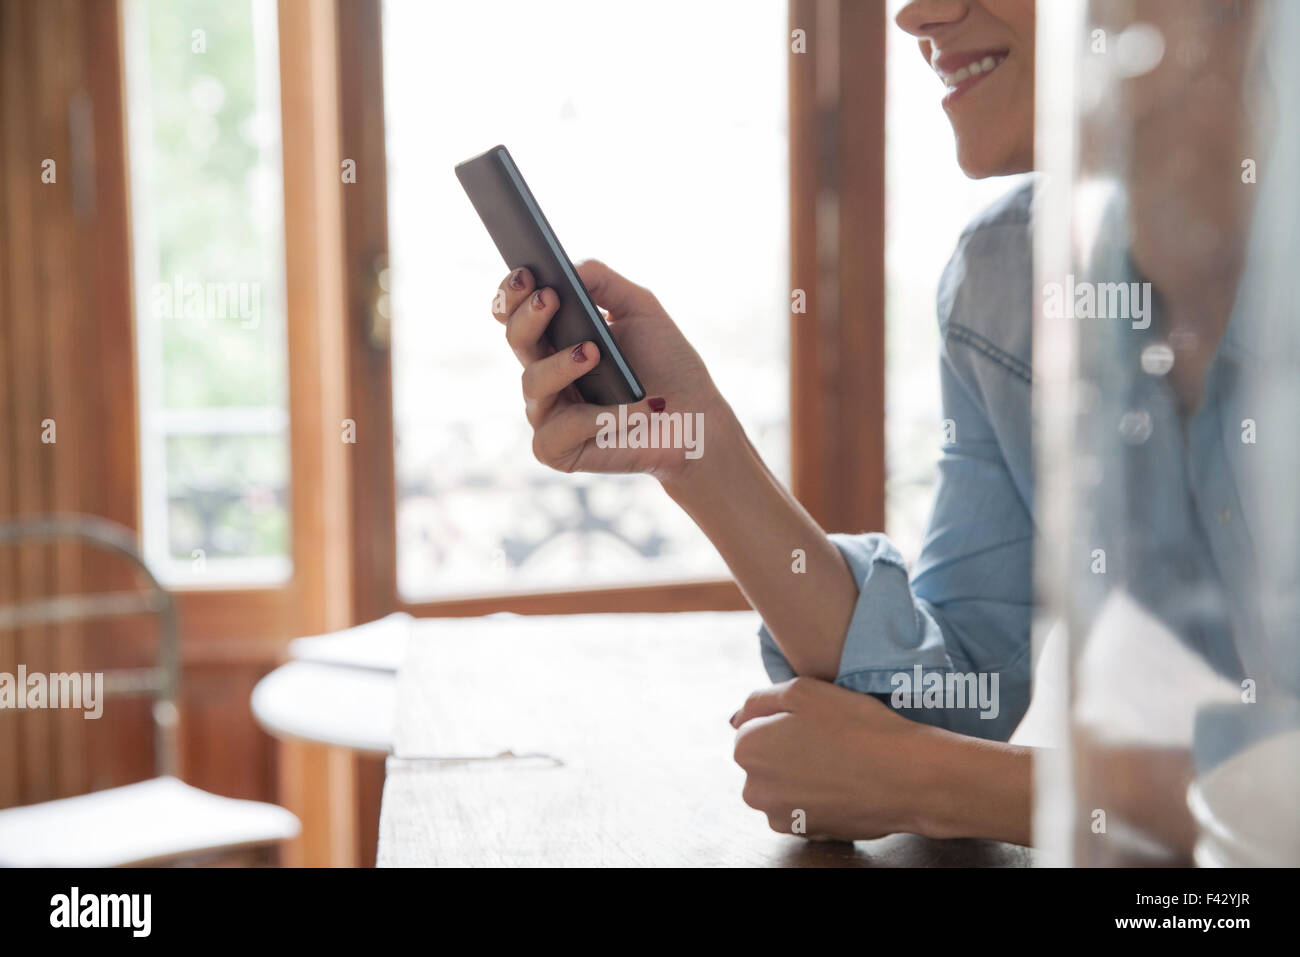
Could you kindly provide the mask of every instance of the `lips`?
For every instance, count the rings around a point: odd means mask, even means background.
[[[998,68],[1007,58],[1010,52],[1006,49],[989,49],[947,53],[932,59],[931,65],[949,91],[944,100],[945,105],[954,100]]]

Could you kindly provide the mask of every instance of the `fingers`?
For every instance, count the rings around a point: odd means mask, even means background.
[[[506,340],[521,363],[527,364],[545,357],[549,350],[543,339],[547,327],[558,308],[558,295],[550,288],[536,290],[515,308],[506,325]]]
[[[598,346],[591,342],[585,342],[529,363],[524,368],[522,379],[522,389],[525,400],[527,419],[535,428],[543,421],[564,389],[595,367],[600,357]]]
[[[520,267],[509,274],[500,284],[492,302],[492,311],[495,318],[506,325],[506,338],[519,360],[526,365],[547,355],[550,350],[542,340],[546,329],[559,306],[558,295],[550,288],[537,289],[535,278],[527,267]],[[627,313],[661,312],[658,302],[650,291],[631,282],[599,261],[589,260],[578,265],[576,269],[598,307],[614,322]]]
[[[519,267],[502,281],[493,299],[492,310],[494,317],[505,324],[507,341],[521,363],[527,364],[547,355],[549,350],[542,340],[546,329],[559,306],[558,295],[550,288],[536,289],[534,277],[526,267]]]
[[[742,707],[730,719],[731,726],[738,728],[752,719],[793,711],[800,684],[808,679],[796,678],[751,693]]]
[[[574,267],[597,305],[610,312],[616,322],[620,315],[631,312],[656,310],[660,308],[657,300],[650,291],[632,282],[598,260],[587,260]]]
[[[564,471],[573,471],[579,462],[572,452],[598,434],[605,424],[618,418],[619,405],[602,406],[576,402],[554,408],[548,416],[534,425],[533,452],[538,461],[549,467]],[[627,406],[629,414],[636,411],[649,412],[648,400]],[[592,344],[588,343],[586,348],[594,352]],[[612,416],[613,420],[600,418],[604,415]]]
[[[531,272],[524,266],[511,272],[500,284],[492,302],[492,315],[500,322],[504,324],[519,306],[534,290],[535,282]]]
[[[572,451],[582,445],[599,431],[598,414],[607,409],[583,403],[576,403],[557,410],[543,421],[534,423],[533,453],[536,459],[544,465],[562,471],[573,471],[577,465],[577,458]]]

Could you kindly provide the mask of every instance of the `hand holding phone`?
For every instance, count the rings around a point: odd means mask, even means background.
[[[557,353],[591,340],[600,348],[600,362],[575,382],[579,391],[588,402],[607,405],[633,403],[646,398],[645,390],[615,341],[589,293],[558,240],[506,148],[499,145],[455,167],[456,174],[509,269],[528,268],[538,288],[552,288],[560,302],[545,334]]]
[[[573,274],[558,287],[533,274],[532,257],[517,247],[528,245],[518,234],[545,227],[540,214],[506,226],[513,214],[502,211],[501,189],[481,182],[509,170],[505,158],[486,162],[491,151],[457,170],[477,206],[506,262],[530,263],[512,269],[492,296],[492,315],[506,326],[506,340],[524,368],[522,383],[527,418],[534,431],[533,450],[539,462],[565,472],[651,473],[663,480],[683,474],[682,466],[700,454],[703,440],[702,415],[707,411],[709,436],[742,446],[745,441],[733,414],[716,389],[701,359],[653,294],[599,261],[552,263],[551,277],[564,275],[562,264]],[[602,425],[613,415],[642,416],[666,412],[673,426],[686,426],[688,415],[695,426],[692,447],[611,447],[601,441]],[[568,332],[560,332],[556,319],[568,288],[568,300],[587,304]],[[599,377],[589,377],[592,365],[608,356],[615,357]],[[630,374],[633,362],[644,379],[623,380],[622,368]],[[523,200],[528,195],[513,186],[504,191]],[[634,400],[649,389],[652,397]]]

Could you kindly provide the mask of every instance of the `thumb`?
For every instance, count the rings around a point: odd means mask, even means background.
[[[753,719],[793,711],[788,690],[794,679],[755,691],[749,695],[744,704],[730,719],[731,725],[736,728]]]
[[[651,309],[657,306],[657,301],[650,291],[634,283],[598,260],[587,260],[574,267],[597,305],[609,311],[615,319],[624,313]]]

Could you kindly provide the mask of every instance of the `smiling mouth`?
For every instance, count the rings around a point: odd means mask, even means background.
[[[982,56],[960,57],[967,62],[957,68],[946,71],[935,65],[934,70],[946,87],[945,105],[967,91],[994,71],[1008,58],[1007,51],[988,52]]]

